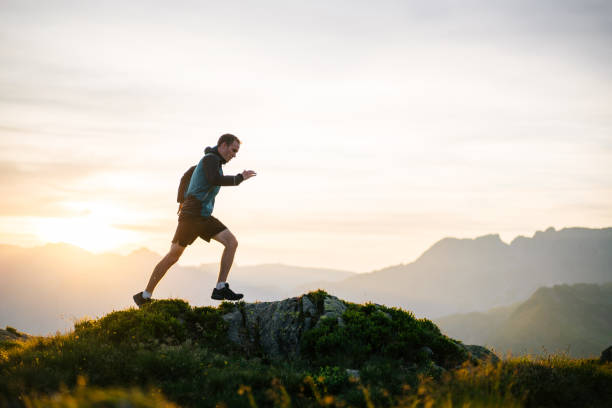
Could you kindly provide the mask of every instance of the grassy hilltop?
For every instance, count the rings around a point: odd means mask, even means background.
[[[402,406],[442,407],[515,406],[609,406],[612,402],[612,365],[592,360],[575,360],[560,356],[534,360],[523,358],[494,363],[476,359],[466,347],[442,334],[430,320],[415,318],[409,311],[372,304],[342,303],[341,315],[326,314],[330,296],[318,290],[294,299],[295,309],[289,317],[300,329],[298,353],[290,354],[280,337],[275,349],[287,355],[272,355],[267,352],[261,330],[248,330],[249,315],[256,305],[223,303],[218,307],[193,307],[181,300],[154,301],[140,310],[132,308],[111,313],[99,319],[80,321],[71,332],[48,337],[35,337],[24,340],[16,336],[0,341],[0,406],[46,407],[103,406],[268,407],[353,406],[357,407]],[[229,341],[228,334],[232,321],[228,316],[237,316],[245,325],[236,330],[243,342]],[[260,329],[270,322],[257,321]],[[314,305],[312,310],[306,311],[305,304]]]

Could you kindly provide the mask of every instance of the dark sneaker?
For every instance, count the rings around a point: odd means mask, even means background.
[[[225,287],[221,289],[214,288],[212,293],[211,298],[217,300],[239,300],[243,298],[243,294],[238,294],[234,292],[229,288],[229,284],[225,282]]]
[[[149,298],[143,298],[142,293],[141,291],[133,296],[134,301],[139,308],[146,303],[152,302],[150,301],[153,299]]]

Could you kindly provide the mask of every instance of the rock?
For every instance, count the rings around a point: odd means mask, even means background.
[[[346,309],[346,305],[340,300],[334,296],[328,295],[324,300],[324,308],[323,313],[320,317],[318,322],[316,323],[315,327],[318,327],[321,323],[323,321],[327,319],[337,319],[340,326],[344,326],[344,321],[340,318]]]
[[[612,362],[612,346],[610,346],[603,351],[600,358],[600,362],[604,363],[608,362]]]
[[[346,369],[346,372],[349,377],[358,381],[360,380],[360,374],[359,370],[353,369]]]
[[[469,354],[471,358],[477,361],[482,362],[490,362],[496,364],[500,362],[500,358],[491,351],[485,347],[477,345],[465,345],[463,346]]]
[[[432,349],[426,346],[419,348],[419,354],[423,354],[425,355],[427,359],[432,359],[434,353]]]
[[[227,335],[230,340],[235,343],[240,343],[240,330],[243,326],[243,318],[241,313],[239,310],[235,310],[235,311],[224,315],[223,318],[229,325]]]
[[[384,306],[376,303],[374,303],[377,309],[377,313],[381,313],[387,318],[390,320],[392,320],[392,316],[389,313],[382,310]]]
[[[304,322],[304,330],[308,330],[312,328],[312,322],[313,318],[309,317],[305,317]]]
[[[30,337],[30,336],[24,333],[22,333],[13,328],[7,325],[6,330],[0,329],[0,341],[5,340],[13,340],[26,339]]]
[[[228,324],[228,339],[248,351],[254,352],[258,350],[271,358],[290,357],[299,354],[300,341],[304,332],[312,328],[316,320],[315,328],[322,321],[326,319],[338,319],[339,325],[345,325],[341,317],[347,306],[335,296],[327,295],[323,303],[323,313],[319,315],[316,305],[305,295],[300,298],[295,297],[275,302],[241,303],[236,305],[236,309],[222,317]]]
[[[299,345],[302,334],[305,330],[306,320],[299,309],[299,298],[295,297],[276,302],[266,302],[238,304],[237,309],[224,315],[223,319],[228,323],[228,338],[235,343],[250,351],[260,350],[270,358],[285,357],[299,354]]]
[[[317,315],[317,310],[316,305],[312,302],[308,296],[303,296],[302,299],[302,311],[304,315],[312,317]]]
[[[278,357],[282,355],[289,356],[299,353],[299,345],[303,324],[299,321],[300,314],[298,308],[298,298],[291,298],[278,302],[268,302],[245,305],[246,325],[248,332],[258,336],[260,345],[265,353],[273,357]]]

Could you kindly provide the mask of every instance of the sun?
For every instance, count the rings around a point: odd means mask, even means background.
[[[46,242],[61,242],[74,245],[92,252],[101,252],[110,250],[121,246],[133,241],[134,237],[132,232],[114,228],[112,225],[112,217],[102,211],[87,211],[86,215],[72,217],[58,218],[46,218],[38,221],[36,227],[36,234],[41,241]]]

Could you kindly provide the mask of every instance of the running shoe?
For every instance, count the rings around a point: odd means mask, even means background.
[[[229,284],[225,282],[225,286],[221,289],[214,288],[212,293],[211,298],[215,300],[239,300],[243,298],[243,294],[238,294],[234,292],[229,288]]]

